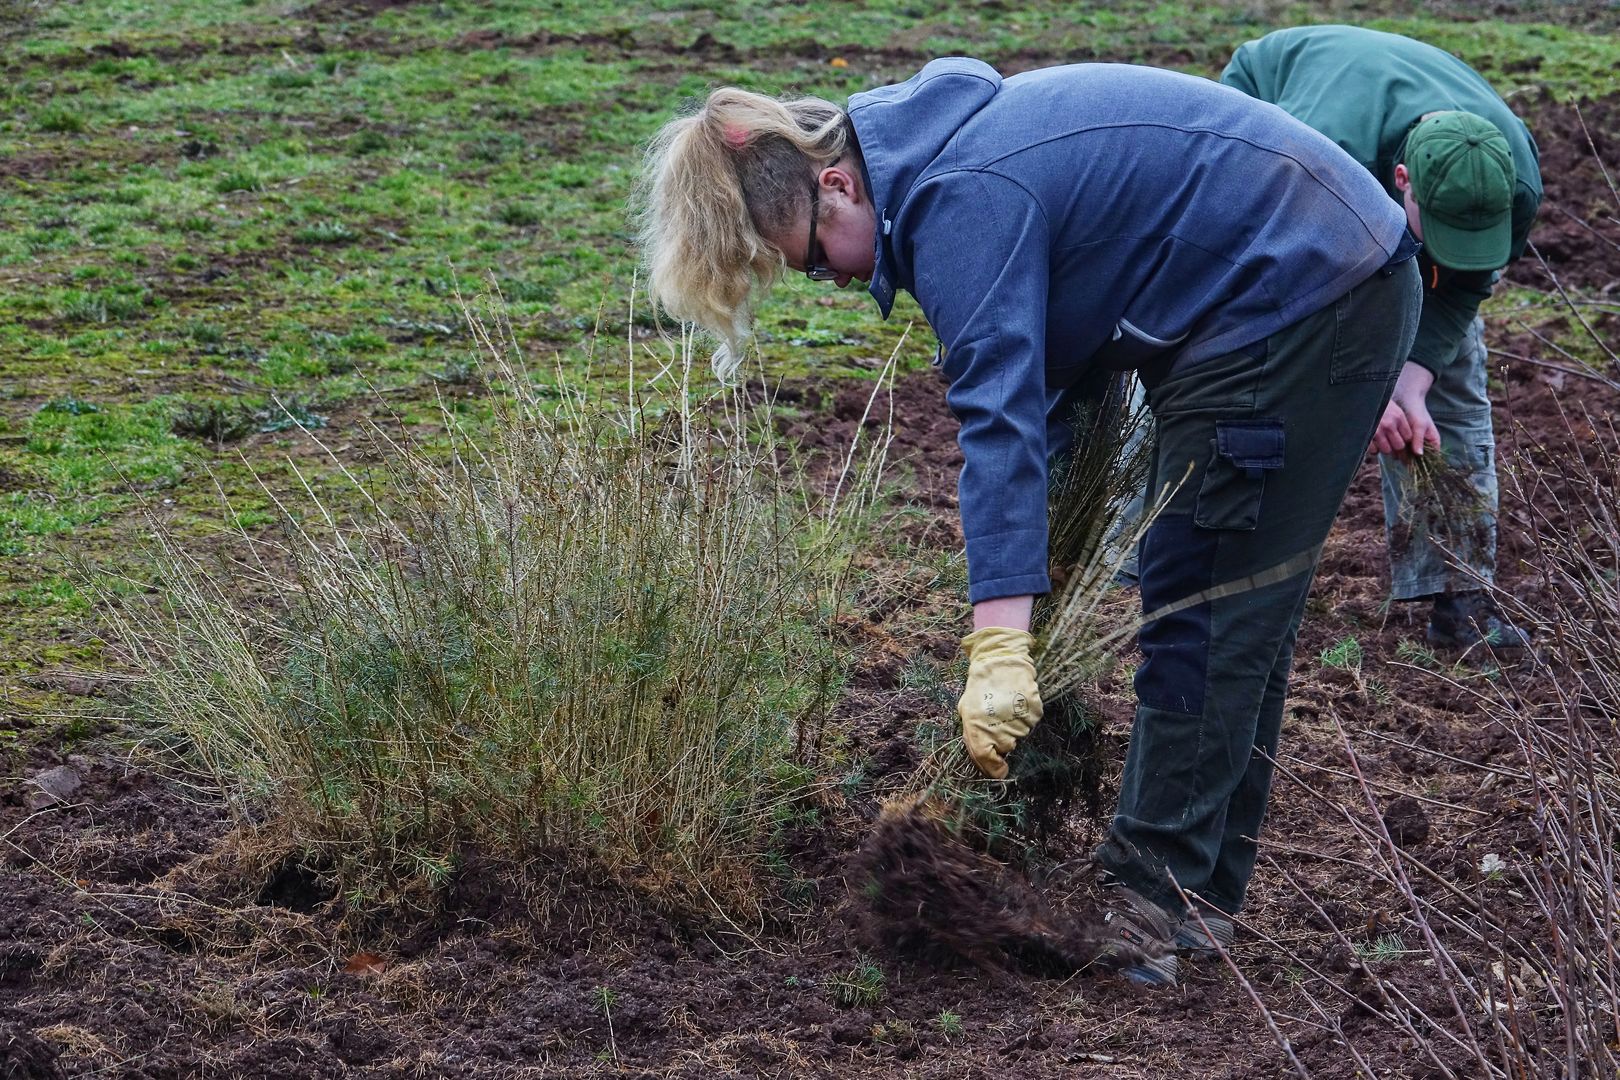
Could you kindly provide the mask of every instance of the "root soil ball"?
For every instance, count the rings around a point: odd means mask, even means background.
[[[1100,925],[1094,920],[1055,910],[1040,890],[1011,868],[977,849],[943,822],[940,806],[925,798],[886,807],[870,836],[852,859],[849,878],[863,913],[865,934],[875,946],[892,947],[938,961],[963,960],[990,971],[1014,968],[1035,974],[1063,976],[1102,966]]]

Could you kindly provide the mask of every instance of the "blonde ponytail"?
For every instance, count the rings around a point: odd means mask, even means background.
[[[713,359],[716,373],[728,382],[740,367],[754,304],[781,274],[784,256],[762,233],[780,234],[808,209],[810,188],[817,170],[843,156],[850,147],[843,110],[817,97],[783,101],[731,87],[714,90],[697,111],[668,122],[649,145],[637,195],[639,241],[652,299],[674,318],[698,324],[721,340]]]

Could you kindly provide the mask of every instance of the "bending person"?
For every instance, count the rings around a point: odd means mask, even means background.
[[[1433,600],[1426,638],[1435,646],[1463,649],[1485,641],[1495,648],[1522,648],[1529,637],[1504,617],[1480,583],[1494,583],[1498,495],[1494,439],[1480,303],[1490,295],[1503,266],[1522,255],[1542,194],[1537,147],[1529,131],[1481,76],[1448,52],[1402,36],[1347,26],[1312,26],[1278,31],[1239,47],[1220,81],[1278,106],[1339,144],[1378,180],[1406,213],[1412,231],[1424,244],[1420,265],[1425,291],[1418,335],[1372,444],[1380,456],[1394,600]],[[1425,511],[1414,506],[1410,455],[1420,455],[1436,448],[1463,470],[1479,497],[1442,499]]]
[[[885,317],[901,288],[915,296],[939,338],[964,460],[959,489],[975,629],[962,640],[970,668],[959,709],[967,748],[987,775],[1006,776],[1006,757],[1042,716],[1029,625],[1033,597],[1047,591],[1048,412],[1070,386],[1101,369],[1139,371],[1157,427],[1153,489],[1196,468],[1142,542],[1141,593],[1147,610],[1307,554],[1297,575],[1252,591],[1202,604],[1145,626],[1135,686],[1139,701],[1115,820],[1099,856],[1110,876],[1110,923],[1120,942],[1145,944],[1150,958],[1127,970],[1139,982],[1174,982],[1177,948],[1208,946],[1188,922],[1176,885],[1199,897],[1218,935],[1243,903],[1270,784],[1296,635],[1319,549],[1378,422],[1416,331],[1421,288],[1404,217],[1369,174],[1327,139],[1281,112],[1206,80],[1142,67],[1080,64],[1003,77],[976,59],[937,59],[908,81],[852,96],[847,111],[821,99],[776,100],[734,89],[715,90],[697,111],[668,123],[649,149],[640,235],[653,294],[673,316],[705,325],[725,342],[715,360],[723,377],[736,371],[754,303],[784,269],[840,286],[863,280]]]

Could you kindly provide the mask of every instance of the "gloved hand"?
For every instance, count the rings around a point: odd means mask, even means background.
[[[1043,709],[1031,653],[1035,638],[1027,632],[1003,627],[985,627],[965,637],[961,643],[970,663],[967,680],[958,708],[963,727],[963,738],[970,756],[982,772],[995,779],[1005,778],[1008,768],[1005,759],[1020,738],[1027,736],[1042,716]]]

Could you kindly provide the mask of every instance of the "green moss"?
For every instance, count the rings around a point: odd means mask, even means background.
[[[98,520],[112,507],[112,501],[107,499],[82,500],[64,506],[55,500],[19,492],[0,493],[0,556],[18,556],[38,548],[40,539],[67,533]]]

